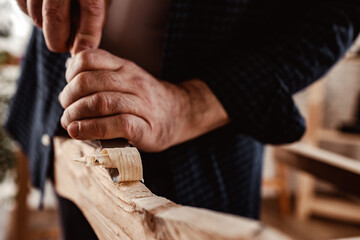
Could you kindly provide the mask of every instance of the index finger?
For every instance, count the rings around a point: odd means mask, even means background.
[[[26,14],[28,14],[27,7],[27,1],[25,0],[17,0],[17,3],[19,7],[21,10],[22,11]]]
[[[101,70],[105,70],[114,71],[119,69],[125,64],[126,60],[117,57],[104,50],[98,49],[93,50],[85,50],[79,53],[72,57],[72,58],[68,63],[66,73],[66,79],[68,83],[78,74],[85,71]]]
[[[75,54],[83,50],[96,48],[99,46],[101,38],[103,25],[104,25],[106,12],[106,7],[105,0],[79,0],[80,15],[79,20],[79,25],[77,31],[75,35],[74,41],[72,49],[72,54]]]
[[[44,0],[43,5],[42,13],[43,19],[43,28],[45,40],[48,48],[53,51],[58,52],[64,52],[68,50],[67,46],[67,42],[69,37],[70,31],[70,0]]]

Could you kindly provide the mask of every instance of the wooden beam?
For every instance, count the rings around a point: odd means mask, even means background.
[[[276,148],[275,156],[277,160],[298,169],[306,172],[314,176],[319,179],[323,180],[336,186],[342,191],[349,193],[356,196],[360,196],[360,189],[357,183],[360,183],[360,162],[353,159],[349,158],[317,148],[305,143],[298,143]]]
[[[315,197],[311,203],[312,214],[317,215],[324,216],[337,219],[338,220],[346,221],[354,223],[360,224],[360,207],[357,203],[347,202],[345,201],[327,197]]]
[[[357,147],[360,147],[360,135],[358,134],[354,134],[341,132],[337,130],[329,129],[325,129],[321,128],[316,130],[316,138],[320,141],[336,143],[340,144],[344,144]]]
[[[116,183],[112,182],[106,170],[102,166],[86,168],[83,164],[75,163],[71,159],[78,154],[91,155],[97,150],[95,146],[78,141],[58,137],[54,139],[55,159],[55,188],[60,195],[73,201],[81,210],[100,239],[264,239],[269,240],[289,239],[280,233],[265,226],[259,222],[236,216],[208,210],[178,205],[166,199],[152,194],[141,182]]]
[[[29,212],[27,205],[27,195],[29,191],[29,172],[27,158],[25,154],[17,147],[16,156],[16,178],[17,184],[16,203],[16,207],[13,213],[12,222],[9,239],[18,240],[24,240],[29,232],[28,226],[28,222]]]

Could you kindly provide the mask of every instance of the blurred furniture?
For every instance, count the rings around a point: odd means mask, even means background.
[[[274,161],[275,173],[273,177],[267,179],[263,179],[262,184],[262,188],[265,189],[271,189],[276,191],[278,204],[280,212],[282,215],[286,215],[290,213],[291,207],[290,194],[291,196],[290,190],[288,184],[289,174],[288,167],[283,163],[279,161]],[[272,148],[268,151],[274,151],[274,148]]]
[[[30,223],[30,219],[31,211],[28,206],[27,201],[27,197],[29,193],[30,189],[30,180],[27,157],[25,155],[19,148],[16,154],[16,172],[17,192],[15,202],[15,208],[12,216],[9,235],[8,239],[13,240],[26,240],[49,239],[59,239],[59,232],[60,232],[58,227],[52,228],[32,229],[29,227]]]
[[[27,198],[30,191],[30,180],[27,157],[25,155],[20,149],[19,147],[16,147],[15,158],[15,167],[17,191],[15,199],[15,208],[12,216],[11,223],[8,235],[8,238],[13,240],[44,239],[57,239],[59,236],[59,228],[50,228],[48,229],[44,228],[35,230],[30,228],[30,217],[34,212],[29,209],[27,201]],[[10,98],[15,90],[15,80],[19,74],[20,69],[19,65],[19,59],[8,53],[0,52],[0,113],[4,113]],[[0,114],[0,125],[2,125],[2,114]]]
[[[346,202],[325,197],[320,197],[315,194],[313,186],[313,178],[308,175],[314,176],[318,179],[328,182],[339,189],[344,193],[360,198],[360,188],[358,184],[360,181],[360,163],[351,159],[319,148],[305,143],[298,143],[287,146],[279,147],[275,153],[275,156],[277,160],[293,168],[308,173],[301,178],[298,186],[297,201],[297,213],[300,218],[306,218],[311,214],[315,214],[338,219],[360,223],[360,205]]]
[[[280,163],[289,165],[297,170],[301,170],[298,175],[296,193],[296,216],[300,219],[305,219],[313,214],[329,217],[336,219],[360,223],[360,205],[351,201],[345,201],[333,198],[318,196],[315,191],[316,179],[320,179],[337,186],[341,193],[347,192],[360,198],[360,188],[358,185],[360,182],[360,161],[353,158],[344,156],[320,149],[319,145],[324,142],[335,144],[350,145],[360,148],[360,135],[344,133],[328,128],[324,128],[323,123],[324,102],[325,90],[324,81],[321,81],[311,86],[307,99],[307,133],[300,144],[294,144],[289,146],[276,148],[275,153],[275,159]],[[360,69],[360,62],[359,57],[353,57],[350,59],[345,59],[342,64],[352,64]]]
[[[87,167],[83,164],[72,161],[73,155],[91,155],[100,150],[92,143],[58,137],[54,139],[55,169],[55,187],[59,194],[73,201],[82,211],[97,235],[101,239],[264,239],[269,240],[274,239],[279,240],[288,238],[256,221],[232,215],[197,208],[178,205],[166,199],[152,194],[142,182],[113,183],[106,169],[101,166],[93,167]]]
[[[9,238],[13,240],[22,240],[27,239],[28,233],[27,225],[28,217],[28,211],[26,199],[29,189],[29,175],[26,156],[21,152],[23,151],[18,151],[16,157],[16,174],[17,188],[18,186],[16,197],[16,206],[13,215],[10,234]]]

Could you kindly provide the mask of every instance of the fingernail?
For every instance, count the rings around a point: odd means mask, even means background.
[[[74,122],[69,125],[67,130],[69,134],[72,138],[74,138],[78,137],[79,133],[79,124],[78,122]]]

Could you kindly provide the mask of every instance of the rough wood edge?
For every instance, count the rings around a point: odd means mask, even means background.
[[[55,157],[55,188],[59,194],[75,202],[84,214],[100,239],[264,239],[269,240],[273,239],[280,240],[289,238],[280,233],[265,226],[258,222],[232,215],[220,213],[208,210],[178,205],[166,199],[152,194],[141,182],[113,183],[105,169],[101,166],[87,168],[83,165],[71,161],[74,154],[83,154],[90,155],[97,151],[94,145],[90,145],[83,142],[58,137],[54,139]]]

